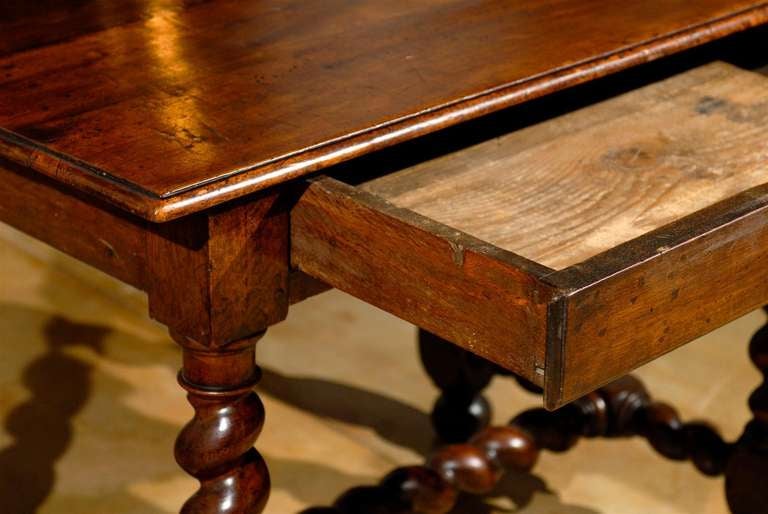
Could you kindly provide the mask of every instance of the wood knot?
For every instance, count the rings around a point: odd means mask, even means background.
[[[702,115],[709,115],[714,113],[725,108],[729,104],[726,100],[709,96],[705,96],[700,98],[695,108],[696,112]]]
[[[646,169],[652,169],[657,164],[659,152],[649,147],[631,146],[632,147],[615,149],[609,151],[604,154],[602,160],[608,167],[617,171],[636,171]]]

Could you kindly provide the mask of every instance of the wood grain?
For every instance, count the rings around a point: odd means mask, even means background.
[[[768,301],[768,187],[761,186],[718,204],[594,258],[580,266],[551,277],[553,281],[567,282],[574,290],[568,296],[567,321],[560,347],[551,347],[550,352],[561,353],[562,368],[560,376],[552,375],[547,387],[547,402],[550,407],[561,405],[729,322],[757,308]]]
[[[150,289],[151,277],[149,273],[147,244],[148,234],[164,230],[139,218],[130,215],[108,204],[95,199],[13,163],[0,159],[0,221],[26,233],[128,284],[145,291]],[[289,303],[295,303],[328,290],[330,286],[299,271],[290,271],[287,281]],[[282,232],[273,225],[271,236],[275,239],[265,244],[265,248],[281,249],[273,254],[282,256],[266,265],[268,269],[276,262],[287,263],[287,251],[285,245],[287,226],[282,226]],[[271,283],[262,281],[249,285],[254,288],[271,287],[286,282],[282,274],[277,274],[280,278]],[[278,304],[285,304],[281,293],[277,299]],[[155,253],[153,259],[168,258]],[[196,223],[190,218],[180,224]],[[199,225],[202,235],[209,230]],[[240,221],[247,224],[247,216]],[[280,208],[289,209],[285,203]]]
[[[294,304],[327,291],[333,288],[323,282],[300,271],[296,270],[291,270],[288,277],[289,297],[290,304]]]
[[[715,63],[589,107],[362,184],[361,188],[413,211],[555,269],[563,269],[747,189],[768,182],[768,137],[768,88],[764,77],[721,63]]]
[[[148,239],[149,270],[151,275],[149,291],[150,315],[169,326],[174,333],[194,340],[202,344],[221,345],[250,336],[285,318],[289,301],[289,269],[288,210],[281,194],[264,194],[256,198],[153,227]]]
[[[16,164],[0,159],[0,221],[26,233],[92,266],[137,288],[144,289],[147,281],[146,244],[147,223],[141,219],[133,217],[114,207],[78,192],[37,173],[27,170]]]
[[[384,6],[379,2],[269,0],[264,2],[120,0],[108,3],[72,0],[40,3],[4,2],[0,23],[0,154],[156,222],[171,219],[438,129],[755,26],[768,21],[768,4],[752,0],[650,1],[632,3],[597,0],[506,1],[435,0]]]
[[[551,271],[412,213],[394,208],[372,196],[332,179],[312,181],[291,214],[291,258],[294,265],[304,272],[433,332],[541,385],[546,331],[546,311],[551,289],[535,277]]]

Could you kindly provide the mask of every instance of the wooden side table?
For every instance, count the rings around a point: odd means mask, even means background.
[[[209,1],[183,3],[131,0],[12,4],[0,9],[0,219],[148,293],[151,316],[165,324],[185,351],[179,380],[196,412],[176,444],[176,459],[202,486],[181,511],[198,514],[262,512],[269,494],[269,474],[254,445],[264,421],[264,409],[253,389],[259,379],[254,347],[269,326],[284,319],[290,305],[333,285],[390,311],[542,388],[548,408],[560,407],[768,300],[765,261],[767,191],[764,184],[765,78],[722,64],[712,64],[596,107],[495,139],[436,159],[417,144],[419,162],[381,176],[378,150],[767,23],[768,3],[743,0],[708,0],[694,3],[653,1],[623,5],[594,1],[527,2],[446,0],[385,7],[376,2]],[[437,490],[480,489],[455,478],[425,474]],[[444,512],[449,503],[415,505],[424,512]],[[392,482],[420,492],[407,475]],[[442,458],[430,468],[446,471],[454,461]],[[757,425],[762,423],[763,396],[756,396]],[[332,176],[298,179],[321,170]],[[750,33],[763,45],[765,33]]]

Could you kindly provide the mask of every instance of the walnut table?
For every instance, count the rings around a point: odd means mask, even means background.
[[[655,405],[626,373],[768,301],[768,79],[749,70],[766,60],[768,3],[743,0],[617,2],[600,0],[435,0],[419,2],[248,0],[65,0],[34,2],[8,0],[0,6],[0,220],[148,293],[151,316],[165,324],[185,352],[179,379],[196,411],[176,444],[176,459],[202,486],[181,511],[194,514],[261,513],[270,493],[267,466],[253,446],[264,421],[264,408],[253,388],[259,380],[254,348],[268,327],[284,319],[290,305],[333,285],[424,328],[422,347],[428,370],[444,391],[443,410],[451,424],[477,399],[489,374],[502,371],[543,392],[547,411],[525,414],[514,427],[488,429],[467,445],[449,446],[426,466],[398,470],[383,482],[407,509],[436,514],[450,509],[457,490],[484,492],[504,465],[529,469],[537,448],[564,449],[561,438],[636,432],[648,436],[666,455],[678,456],[674,436],[720,449],[711,432],[681,427],[667,407]],[[741,442],[720,452],[729,464],[729,499],[736,514],[766,512],[768,384],[751,399],[755,417]],[[753,346],[755,363],[768,370],[768,339],[763,333]],[[328,512],[370,512],[344,501]],[[693,461],[713,473],[719,469],[706,455]]]

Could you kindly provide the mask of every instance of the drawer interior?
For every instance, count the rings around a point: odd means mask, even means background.
[[[712,62],[576,109],[497,133],[464,134],[458,146],[437,135],[432,144],[348,164],[332,176],[312,180],[292,214],[293,262],[301,270],[455,342],[545,387],[545,402],[553,408],[586,393],[768,301],[768,137],[768,77],[722,62]],[[721,296],[713,299],[713,286]]]
[[[548,267],[559,271],[768,181],[768,138],[765,131],[768,118],[767,79],[723,63],[714,63],[588,108],[583,109],[360,184],[362,190]]]

